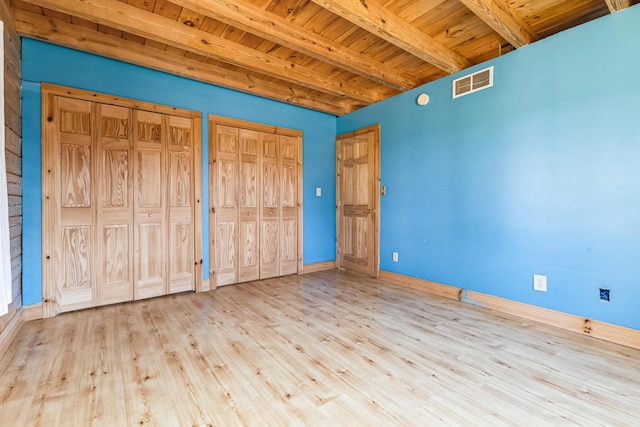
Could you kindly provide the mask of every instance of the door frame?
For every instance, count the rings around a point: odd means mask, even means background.
[[[217,278],[216,274],[217,268],[215,248],[216,236],[216,214],[215,210],[216,194],[215,178],[217,169],[217,138],[216,127],[220,125],[261,132],[294,137],[298,137],[297,158],[297,264],[297,274],[301,274],[303,270],[303,146],[303,131],[289,128],[280,127],[211,114],[208,114],[208,157],[209,215],[209,239],[207,243],[209,247],[209,263],[210,269],[208,273],[210,280],[210,286],[212,290],[217,288]],[[238,190],[234,196],[238,197]]]
[[[53,246],[54,238],[52,234],[55,227],[59,225],[60,220],[56,206],[59,197],[57,186],[60,172],[56,163],[59,156],[51,142],[54,136],[56,115],[53,100],[57,96],[134,109],[193,119],[193,188],[194,204],[193,209],[194,231],[194,286],[196,292],[208,291],[208,282],[203,280],[202,203],[202,116],[200,112],[159,104],[57,85],[43,82],[41,86],[42,108],[41,122],[42,136],[41,141],[42,155],[42,313],[44,318],[56,316],[61,310],[57,295],[57,268],[59,254]]]
[[[371,267],[369,271],[370,276],[378,278],[380,270],[380,180],[380,124],[379,123],[341,134],[336,136],[336,268],[343,269],[340,253],[342,237],[341,206],[341,161],[340,157],[342,140],[368,133],[373,133],[374,143],[374,153],[369,153],[374,156],[373,188],[368,188],[373,210],[372,217],[373,215],[374,249],[372,254],[370,254]]]

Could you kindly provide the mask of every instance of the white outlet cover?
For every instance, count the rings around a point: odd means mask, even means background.
[[[393,262],[398,262],[398,252],[393,252],[392,254],[392,258]]]
[[[316,190],[316,195],[317,197],[321,197],[322,192],[320,187],[317,187]]]
[[[533,283],[533,289],[537,291],[546,292],[547,292],[547,276],[534,274]]]

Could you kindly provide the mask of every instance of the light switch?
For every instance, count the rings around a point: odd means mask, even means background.
[[[316,195],[317,197],[321,197],[321,189],[322,188],[318,187],[316,189]]]

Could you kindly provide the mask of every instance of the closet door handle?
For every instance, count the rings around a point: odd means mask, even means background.
[[[363,212],[366,214],[370,214],[375,213],[375,210],[369,209],[368,209]]]

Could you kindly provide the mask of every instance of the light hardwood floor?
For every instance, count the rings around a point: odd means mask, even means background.
[[[185,294],[70,313],[53,318],[26,323],[0,364],[0,424],[15,426],[134,426],[243,425],[410,426],[448,425],[479,426],[640,425],[640,351],[526,321],[348,273],[330,271],[224,287],[209,293]]]

